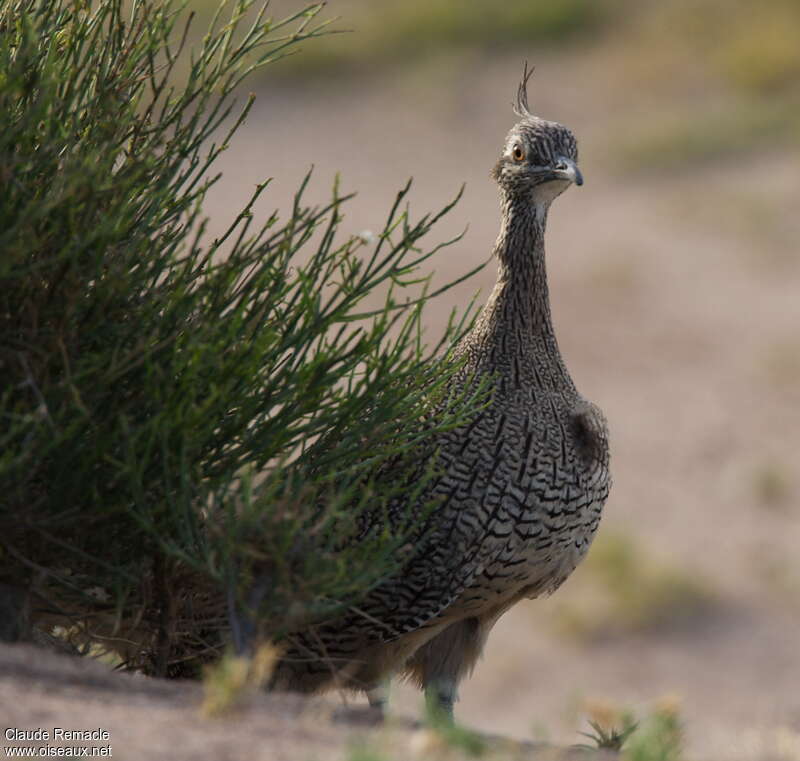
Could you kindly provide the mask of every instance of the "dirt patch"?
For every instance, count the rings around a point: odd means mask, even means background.
[[[383,759],[440,758],[463,758],[431,731],[419,728],[414,721],[396,719],[382,726],[366,708],[344,705],[337,699],[309,699],[294,695],[252,694],[245,697],[240,705],[222,717],[208,718],[201,716],[202,686],[196,683],[161,680],[115,673],[98,662],[54,654],[30,645],[0,646],[0,717],[4,730],[3,748],[46,748],[47,757],[55,755],[59,749],[87,748],[92,752],[123,761],[183,761],[291,761],[347,759],[359,749],[373,748]],[[536,761],[568,761],[577,757],[577,752],[487,737],[487,757]],[[13,732],[35,731],[46,730],[50,735],[37,740],[15,739]],[[67,734],[76,730],[96,731],[97,739],[83,740]],[[79,756],[73,749],[65,755]]]

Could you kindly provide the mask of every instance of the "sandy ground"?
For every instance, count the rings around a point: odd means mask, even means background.
[[[202,714],[203,688],[197,683],[160,680],[114,673],[99,663],[47,652],[28,645],[1,645],[0,650],[0,714],[4,759],[13,751],[32,749],[37,757],[101,757],[135,761],[347,761],[378,759],[385,761],[438,758],[444,761],[462,759],[466,755],[443,740],[441,735],[419,726],[417,722],[397,717],[380,725],[368,708],[344,705],[334,698],[305,698],[296,695],[253,693],[241,694],[238,702],[225,713],[208,718]],[[577,750],[487,736],[483,739],[485,761],[576,761],[586,755]],[[64,730],[98,732],[95,737],[65,734]],[[26,737],[25,732],[38,729],[49,734]],[[599,755],[595,761],[611,761],[611,756]]]
[[[800,414],[800,259],[796,202],[800,188],[799,156],[766,150],[720,163],[657,174],[621,171],[613,149],[624,136],[626,113],[641,113],[647,96],[595,78],[595,60],[589,55],[568,62],[540,60],[530,96],[535,112],[570,125],[580,140],[586,185],[559,198],[550,216],[548,255],[553,311],[562,351],[580,390],[603,407],[610,422],[615,483],[600,532],[622,532],[652,557],[712,589],[716,603],[687,622],[588,638],[566,636],[554,624],[560,604],[580,605],[581,569],[552,600],[522,603],[499,623],[474,676],[463,687],[457,715],[471,727],[524,738],[544,734],[559,743],[577,742],[588,703],[600,700],[645,711],[663,695],[677,695],[687,732],[688,758],[777,761],[800,759]],[[225,178],[208,199],[213,229],[222,230],[258,180],[276,178],[260,211],[284,206],[309,164],[316,165],[311,195],[323,199],[335,172],[342,171],[343,187],[360,190],[343,225],[346,231],[379,230],[394,194],[408,176],[415,178],[411,212],[423,213],[446,202],[466,182],[464,199],[440,227],[440,239],[469,225],[463,241],[437,255],[433,265],[441,279],[464,271],[488,256],[499,224],[497,193],[487,175],[514,120],[509,105],[519,72],[519,61],[502,58],[369,81],[261,92],[253,114],[224,159]],[[140,748],[144,731],[156,750],[143,756],[113,754],[115,758],[281,758],[256,753],[258,721],[250,714],[247,752],[236,743],[238,725],[199,720],[195,688],[160,686],[164,699],[132,689],[71,691],[65,678],[46,690],[0,666],[0,702],[5,725],[63,722],[78,714],[101,727],[119,721],[115,745]],[[247,711],[264,711],[264,727],[279,725],[304,751],[293,759],[320,758],[343,741],[341,730],[323,721],[293,722],[292,707],[263,702]],[[451,308],[492,287],[492,266],[469,283],[442,297],[427,315],[432,336]],[[420,697],[403,687],[395,694],[395,714],[419,716]]]

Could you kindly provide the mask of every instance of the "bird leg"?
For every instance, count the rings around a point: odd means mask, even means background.
[[[248,591],[244,605],[240,601],[235,580],[228,581],[227,589],[228,615],[234,649],[237,655],[253,657],[255,650],[258,629],[256,618],[260,604],[267,590],[266,580],[262,578],[256,581]]]
[[[454,716],[454,704],[457,700],[457,685],[455,680],[449,679],[439,678],[430,683],[426,684],[425,691],[426,702],[429,711],[435,719],[440,719],[449,722],[453,722]]]
[[[366,690],[367,699],[371,708],[379,712],[383,716],[385,715],[388,702],[388,697],[390,681],[391,680],[387,679],[374,686]]]
[[[457,688],[462,678],[471,670],[480,654],[489,629],[476,618],[470,617],[452,623],[419,648],[408,662],[407,667],[412,677],[420,682],[424,688],[428,706],[434,713],[450,720],[453,718],[453,706],[457,699]]]

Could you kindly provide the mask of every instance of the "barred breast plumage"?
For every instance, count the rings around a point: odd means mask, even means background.
[[[529,114],[524,81],[519,91],[516,110],[521,119],[510,132],[493,174],[502,195],[502,225],[494,250],[498,263],[497,283],[473,329],[455,349],[465,362],[455,386],[488,381],[491,391],[489,404],[467,424],[442,435],[439,441],[439,476],[426,496],[440,500],[427,523],[423,545],[402,573],[374,590],[361,608],[336,621],[294,635],[289,656],[277,667],[275,685],[308,691],[333,684],[367,690],[373,704],[384,700],[379,685],[393,673],[405,673],[433,694],[445,710],[451,710],[459,681],[471,670],[496,619],[518,600],[554,591],[569,575],[589,549],[610,485],[607,428],[602,412],[578,393],[560,355],[551,319],[545,265],[544,236],[549,204],[571,184],[582,184],[575,139],[565,127]]]

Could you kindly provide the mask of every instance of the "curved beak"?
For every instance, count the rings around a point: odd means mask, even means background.
[[[583,183],[583,177],[575,162],[571,158],[559,157],[558,161],[555,168],[555,173],[562,178],[570,181],[580,187]]]

